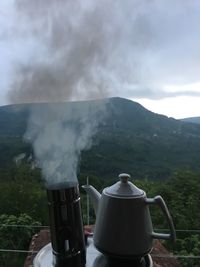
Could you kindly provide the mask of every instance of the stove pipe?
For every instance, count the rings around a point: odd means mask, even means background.
[[[52,249],[53,253],[53,266],[58,267],[80,267],[85,266],[86,257],[83,226],[81,209],[80,202],[80,197],[78,183],[66,183],[64,184],[58,184],[47,187],[47,192],[49,211],[50,226],[51,236]]]

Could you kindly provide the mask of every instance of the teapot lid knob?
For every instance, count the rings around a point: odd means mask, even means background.
[[[130,178],[132,177],[128,174],[126,173],[122,173],[118,175],[120,176],[119,177],[121,181],[121,182],[126,183],[127,183],[129,178]]]
[[[119,176],[120,181],[111,186],[104,189],[106,194],[112,196],[114,196],[122,198],[129,198],[129,199],[137,197],[143,196],[145,195],[144,191],[143,191],[135,186],[135,185],[127,180],[132,177],[129,174],[125,173],[121,173]]]

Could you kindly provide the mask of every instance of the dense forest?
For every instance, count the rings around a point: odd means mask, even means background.
[[[200,160],[199,156],[200,150],[200,125],[181,121],[151,112],[136,102],[120,98],[111,98],[105,102],[102,100],[105,112],[104,117],[99,123],[98,128],[92,139],[92,147],[88,150],[82,151],[80,164],[79,168],[82,173],[99,176],[106,179],[116,175],[121,172],[133,173],[137,179],[144,178],[162,180],[168,178],[177,169],[183,169],[195,172],[200,172]],[[47,104],[26,104],[0,107],[0,125],[4,125],[0,129],[0,169],[10,165],[17,155],[24,154],[28,162],[31,157],[34,161],[34,154],[31,146],[27,141],[23,139],[23,135],[26,131],[26,127],[31,109],[43,111],[47,108]],[[54,109],[62,107],[64,111],[68,108],[79,109],[91,104],[87,101],[80,104],[80,102],[74,102],[63,104],[56,104]]]
[[[183,121],[180,121],[150,112],[137,103],[124,99],[114,98],[107,102],[107,114],[105,120],[100,124],[97,132],[93,139],[93,143],[90,149],[82,152],[78,171],[78,178],[80,186],[86,183],[86,177],[89,177],[90,183],[100,191],[105,187],[115,183],[120,172],[130,173],[135,184],[146,192],[148,197],[153,197],[160,194],[166,202],[172,215],[177,233],[177,243],[173,246],[168,242],[164,242],[165,246],[176,255],[182,256],[191,255],[199,255],[200,247],[200,214],[199,210],[200,202],[199,196],[200,192],[200,125]],[[27,250],[32,235],[45,225],[49,226],[46,192],[40,168],[36,165],[33,148],[23,138],[29,113],[30,105],[0,107],[0,125],[4,125],[0,129],[0,186],[1,190],[0,199],[0,249],[11,250]],[[8,251],[0,251],[0,266],[13,267],[22,267],[26,253],[12,253]],[[151,207],[152,220],[155,229],[164,229],[168,227],[164,223],[163,216],[158,209]],[[190,258],[180,258],[181,266],[186,267],[190,266],[199,267],[199,260]],[[84,223],[87,223],[86,212],[86,193],[80,188]],[[90,207],[90,223],[94,224],[95,220],[93,208]],[[45,104],[37,104],[36,107],[45,108]],[[74,106],[80,103],[73,103]]]

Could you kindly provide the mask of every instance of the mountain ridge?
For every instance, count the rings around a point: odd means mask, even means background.
[[[112,98],[98,101],[106,101],[106,115],[104,120],[100,124],[97,132],[93,139],[93,145],[90,150],[83,152],[81,156],[80,172],[89,174],[100,175],[103,177],[111,177],[116,176],[121,172],[128,172],[137,178],[164,179],[168,177],[172,172],[178,169],[191,169],[197,172],[200,171],[199,157],[200,149],[200,125],[189,123],[152,112],[148,110],[138,103],[133,101],[121,98]],[[26,125],[29,114],[29,107],[38,106],[43,107],[49,103],[28,104],[15,105],[0,107],[0,125],[3,125],[0,130],[0,167],[4,167],[6,164],[10,164],[11,160],[17,155],[26,152],[28,154],[32,153],[32,149],[29,144],[23,141],[23,135],[26,129]],[[79,102],[71,102],[67,105],[80,105]],[[84,105],[92,102],[80,102]],[[62,105],[58,103],[54,105]],[[61,104],[66,106],[66,103]]]
[[[180,119],[185,122],[192,123],[200,124],[200,117],[198,116],[196,117],[191,117]]]

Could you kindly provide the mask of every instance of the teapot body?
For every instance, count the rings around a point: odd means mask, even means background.
[[[101,199],[98,210],[94,232],[94,243],[98,250],[110,256],[117,257],[129,257],[127,258],[136,257],[140,257],[150,252],[152,247],[153,238],[152,234],[153,230],[152,227],[152,223],[150,215],[149,208],[146,202],[146,196],[145,192],[140,196],[133,198],[126,197],[122,198],[117,197],[108,195],[104,190],[102,194]]]
[[[96,223],[94,231],[94,244],[99,251],[112,257],[131,258],[138,258],[150,252],[153,245],[153,239],[171,239],[174,243],[176,239],[176,235],[172,219],[165,203],[161,196],[156,196],[153,198],[147,198],[145,192],[137,187],[132,183],[128,181],[130,175],[124,173],[119,175],[120,181],[111,186],[104,189],[101,195],[96,189],[89,185],[83,187],[90,196],[96,213]],[[170,232],[169,234],[163,233],[154,233],[149,209],[149,205],[157,205],[161,210],[168,224]]]

